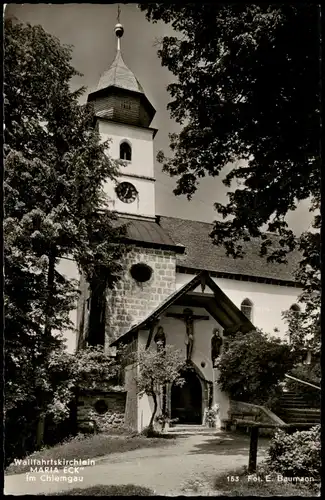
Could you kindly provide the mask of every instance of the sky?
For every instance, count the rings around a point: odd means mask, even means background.
[[[116,50],[116,37],[114,33],[114,27],[117,22],[117,4],[7,4],[5,16],[14,16],[23,22],[42,25],[45,30],[55,36],[64,44],[73,45],[72,65],[84,75],[72,80],[72,89],[84,85],[88,89],[82,100],[87,100],[87,94],[96,88],[101,74],[109,67],[115,56]],[[162,67],[157,54],[157,40],[164,36],[174,35],[172,28],[161,22],[154,24],[148,22],[145,18],[145,14],[138,9],[137,4],[120,4],[121,10],[120,19],[125,31],[120,44],[124,60],[140,82],[148,98],[157,111],[151,126],[158,129],[154,145],[155,155],[161,148],[168,157],[170,152],[168,134],[179,131],[179,126],[170,117],[167,108],[170,97],[166,89],[167,85],[175,79],[167,68]],[[220,217],[212,208],[215,201],[227,203],[227,189],[221,181],[230,170],[227,166],[218,178],[208,177],[200,181],[199,189],[190,202],[185,196],[176,197],[172,192],[177,180],[162,172],[162,167],[155,159],[156,193],[156,214],[210,222]],[[311,217],[308,208],[308,201],[301,202],[297,210],[288,214],[287,219],[289,225],[297,235],[309,228]]]

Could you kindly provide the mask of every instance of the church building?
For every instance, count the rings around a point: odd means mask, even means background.
[[[301,291],[295,282],[294,271],[299,255],[292,254],[287,265],[271,264],[259,255],[260,240],[244,243],[246,254],[242,260],[227,257],[224,248],[214,245],[209,235],[213,224],[155,214],[154,140],[157,130],[150,127],[155,111],[138,80],[123,60],[120,44],[124,29],[119,23],[115,28],[117,39],[117,50],[115,60],[100,79],[97,90],[88,95],[88,101],[94,105],[98,128],[103,140],[111,139],[109,155],[126,161],[117,183],[108,180],[105,188],[111,207],[128,226],[127,237],[133,248],[125,257],[123,278],[107,296],[107,321],[103,343],[108,351],[124,343],[133,352],[140,348],[157,349],[157,341],[172,345],[181,350],[193,369],[185,376],[186,382],[183,387],[168,386],[165,396],[166,409],[170,418],[177,419],[179,423],[203,425],[206,410],[215,404],[219,405],[220,420],[226,418],[229,407],[229,396],[220,390],[217,382],[219,374],[214,362],[222,351],[229,334],[238,331],[246,332],[258,328],[269,334],[286,339],[286,325],[281,314],[292,307],[299,312],[297,301]],[[125,367],[124,379],[126,392],[125,423],[140,431],[149,424],[153,402],[146,396],[138,397],[134,377],[138,367],[130,365]],[[87,318],[89,306],[89,294],[86,282],[81,278],[81,294],[77,318],[78,348],[92,344],[92,339],[87,338]]]

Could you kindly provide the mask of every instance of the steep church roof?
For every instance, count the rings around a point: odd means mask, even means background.
[[[295,271],[301,259],[301,255],[297,250],[287,255],[288,264],[282,264],[267,262],[267,258],[259,255],[261,240],[257,238],[250,241],[241,243],[245,252],[244,257],[235,259],[227,256],[224,247],[215,245],[210,235],[213,228],[213,224],[197,221],[164,216],[158,216],[156,222],[138,219],[130,219],[126,217],[120,217],[119,221],[127,226],[127,236],[128,240],[140,246],[158,248],[175,251],[178,270],[194,274],[204,271],[208,271],[213,274],[230,279],[252,280],[292,286],[298,285],[295,278]],[[274,243],[273,248],[279,246],[277,242],[278,238],[274,235],[270,235]]]
[[[229,278],[237,276],[249,278],[255,278],[285,282],[294,284],[295,280],[294,272],[301,258],[300,252],[296,251],[288,254],[288,264],[269,263],[266,258],[259,255],[261,240],[257,238],[250,241],[242,243],[243,249],[246,253],[244,257],[235,259],[231,257],[227,257],[226,252],[223,246],[214,245],[211,237],[209,236],[213,228],[213,224],[204,222],[163,216],[158,218],[161,227],[170,237],[176,244],[185,246],[185,254],[177,256],[177,266],[198,272],[201,270],[207,270],[219,274],[224,274]],[[271,237],[274,241],[274,247],[279,246],[277,242],[277,237],[272,235]]]
[[[122,57],[121,51],[117,50],[116,56],[114,60],[109,69],[104,72],[101,76],[98,84],[97,91],[102,90],[108,87],[113,86],[123,89],[144,94],[144,90],[135,76],[132,72],[126,65]]]
[[[94,106],[95,114],[99,119],[110,120],[147,128],[149,127],[156,112],[146,95],[141,85],[131,70],[126,65],[122,57],[120,39],[123,35],[124,29],[122,25],[118,23],[115,27],[115,33],[117,37],[117,50],[115,58],[111,65],[101,76],[96,90],[92,92],[88,95],[88,102],[92,102]]]
[[[132,242],[141,246],[147,246],[160,248],[174,251],[177,253],[184,253],[185,248],[180,244],[176,244],[170,236],[157,222],[153,221],[138,219],[132,219],[125,217],[120,217],[117,223],[126,224],[127,226],[127,239]]]

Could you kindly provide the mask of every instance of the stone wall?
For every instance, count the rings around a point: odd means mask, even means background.
[[[234,421],[233,428],[245,428],[245,424],[235,425],[235,419],[238,418],[242,420],[253,421],[259,422],[263,424],[268,424],[282,426],[286,424],[276,415],[271,411],[264,406],[256,405],[244,402],[230,400],[230,408],[228,414],[228,418],[230,421]],[[271,436],[274,434],[275,430],[274,428],[260,428],[260,435]],[[246,430],[250,430],[248,425]]]
[[[124,424],[124,420],[126,401],[126,392],[118,391],[119,392],[109,391],[88,391],[79,395],[77,405],[77,419],[79,431],[88,431],[96,427],[99,432],[107,431],[111,428],[116,428],[120,427]],[[107,411],[97,411],[95,405],[99,403],[105,410],[105,404],[107,408]]]
[[[128,365],[125,369],[125,388],[127,392],[125,408],[125,424],[127,427],[137,431],[139,430],[138,411],[138,399],[136,381],[137,367],[134,363],[133,365]]]
[[[175,291],[176,281],[176,260],[174,252],[147,248],[135,248],[125,257],[125,270],[124,275],[118,283],[113,291],[109,291],[107,298],[107,322],[105,346],[108,347],[111,342],[125,333],[134,325],[138,323],[146,317],[172,293]],[[144,263],[150,266],[153,271],[150,280],[144,283],[139,283],[134,280],[130,273],[131,266],[137,263]]]

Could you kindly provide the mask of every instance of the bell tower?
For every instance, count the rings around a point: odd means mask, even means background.
[[[121,39],[124,33],[124,27],[118,22],[115,27],[115,34],[117,38],[117,49],[115,58],[110,67],[101,76],[98,85],[97,90],[89,94],[87,101],[93,103],[99,132],[103,140],[111,139],[109,153],[112,158],[124,160],[127,165],[120,167],[121,175],[116,183],[108,180],[104,187],[110,202],[110,208],[123,215],[139,218],[151,219],[155,218],[155,189],[153,140],[157,130],[150,127],[155,111],[138,80],[130,69],[126,65],[121,54]]]

